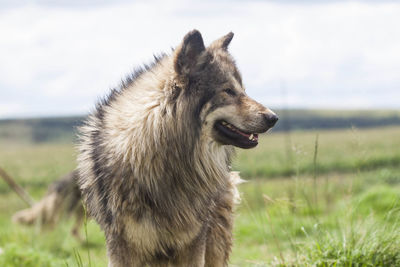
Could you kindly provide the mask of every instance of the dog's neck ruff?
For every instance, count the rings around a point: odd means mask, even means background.
[[[172,60],[166,57],[149,71],[145,72],[103,104],[97,107],[97,111],[92,114],[81,128],[79,163],[80,177],[87,177],[79,182],[83,191],[92,216],[102,225],[109,225],[121,212],[110,207],[130,207],[139,221],[142,216],[160,220],[167,220],[170,226],[187,227],[192,223],[192,218],[207,218],[207,213],[219,192],[226,191],[229,186],[229,166],[233,147],[218,145],[204,130],[200,122],[193,115],[193,104],[185,100],[184,87],[178,96],[171,93],[174,86],[173,73],[171,69]],[[104,216],[102,210],[107,210],[108,216]],[[122,203],[117,205],[109,203]],[[190,208],[186,207],[190,203]]]
[[[149,190],[157,190],[156,187],[163,186],[185,187],[183,192],[204,198],[207,198],[225,184],[229,173],[230,155],[233,149],[227,146],[221,146],[201,132],[201,126],[193,118],[190,111],[191,103],[186,103],[179,98],[171,102],[168,98],[168,92],[174,84],[174,81],[160,80],[159,76],[172,77],[164,66],[172,63],[167,58],[154,67],[153,71],[144,73],[132,85],[121,92],[111,104],[103,108],[105,116],[103,120],[105,131],[104,144],[107,154],[114,159],[118,159],[121,168],[129,163],[133,177],[142,180]],[[204,190],[210,194],[204,194]],[[198,187],[202,188],[201,193]]]

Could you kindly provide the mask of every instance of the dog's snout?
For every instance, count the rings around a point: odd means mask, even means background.
[[[264,113],[264,118],[267,124],[270,128],[274,126],[278,120],[279,119],[277,115],[272,113],[273,114],[267,114],[269,113],[265,114]]]

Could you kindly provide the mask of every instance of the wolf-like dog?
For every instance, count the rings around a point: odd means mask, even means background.
[[[233,206],[235,186],[231,179],[230,166],[234,147],[251,148],[258,144],[258,135],[273,127],[278,118],[273,112],[246,95],[241,75],[227,49],[234,33],[229,33],[206,47],[199,31],[194,30],[186,34],[181,44],[168,55],[156,57],[154,63],[138,70],[102,101],[96,107],[79,130],[80,134],[78,163],[79,183],[88,212],[100,225],[105,233],[110,267],[146,266],[227,266],[232,243]]]

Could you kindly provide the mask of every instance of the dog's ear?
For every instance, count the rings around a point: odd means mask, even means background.
[[[222,49],[227,50],[230,43],[234,35],[233,32],[229,32],[228,34],[214,41],[210,46],[211,48],[218,49]]]
[[[198,30],[193,30],[188,33],[184,37],[183,41],[177,49],[175,53],[174,64],[175,71],[180,75],[186,75],[190,73],[193,68],[197,63],[198,59],[201,54],[205,49],[204,43],[201,34]]]

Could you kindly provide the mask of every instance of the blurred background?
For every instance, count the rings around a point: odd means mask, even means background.
[[[234,166],[248,182],[240,186],[243,200],[237,211],[231,266],[400,266],[400,213],[400,5],[398,1],[281,0],[153,1],[53,0],[21,1],[1,0],[0,8],[0,167],[7,171],[34,199],[40,200],[50,183],[76,167],[75,131],[94,104],[136,67],[153,59],[152,55],[170,51],[179,44],[186,33],[194,28],[200,30],[206,44],[231,31],[236,34],[229,48],[240,69],[249,95],[278,113],[280,120],[271,133],[261,137],[260,145],[251,151],[239,151]],[[0,266],[106,266],[103,234],[91,220],[85,228],[89,242],[81,243],[69,235],[70,220],[64,220],[54,231],[16,225],[10,221],[11,214],[26,206],[6,184],[0,179]]]

